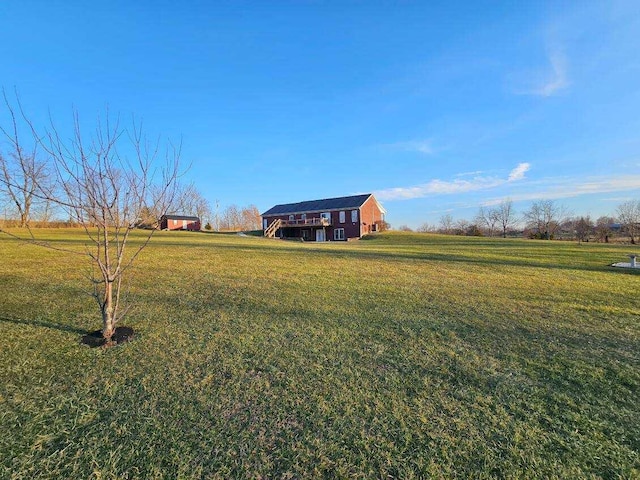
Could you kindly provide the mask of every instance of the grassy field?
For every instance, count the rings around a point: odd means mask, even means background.
[[[228,235],[160,232],[140,258],[131,282],[133,308],[126,322],[140,334],[133,342],[109,350],[81,347],[80,334],[100,327],[97,308],[85,294],[87,265],[79,258],[0,237],[0,478],[403,478],[640,478],[640,273],[606,267],[634,252],[629,246],[454,237],[392,233],[353,243],[296,243]],[[70,247],[82,248],[82,235],[70,230],[47,230],[37,235]]]

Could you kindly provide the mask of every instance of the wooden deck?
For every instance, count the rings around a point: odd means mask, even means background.
[[[281,227],[317,227],[330,226],[331,224],[330,220],[324,218],[318,217],[307,219],[299,219],[291,221],[287,220],[281,220]]]
[[[331,221],[328,219],[320,217],[313,217],[315,218],[305,219],[289,220],[275,219],[264,232],[265,237],[273,238],[279,229],[284,228],[293,228],[316,227],[325,227],[331,225]]]

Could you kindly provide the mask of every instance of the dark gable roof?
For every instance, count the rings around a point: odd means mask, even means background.
[[[300,213],[309,212],[320,212],[343,209],[355,209],[361,207],[372,194],[363,194],[361,195],[307,201],[296,203],[276,205],[262,214],[262,216],[279,215]]]
[[[170,220],[182,220],[199,221],[199,218],[194,216],[174,215],[163,215],[162,218]]]

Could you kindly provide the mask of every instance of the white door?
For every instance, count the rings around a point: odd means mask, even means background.
[[[324,242],[325,240],[325,231],[323,230],[316,230],[316,242]]]
[[[187,220],[182,220],[182,229],[186,230],[187,228]]]

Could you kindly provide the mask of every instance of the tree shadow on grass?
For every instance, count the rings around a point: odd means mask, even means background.
[[[463,264],[471,266],[506,266],[536,268],[543,268],[557,270],[574,270],[634,275],[640,275],[640,269],[625,269],[611,267],[611,262],[618,258],[603,253],[602,262],[598,264],[578,263],[574,260],[570,264],[566,259],[572,257],[570,253],[562,252],[554,258],[554,251],[547,255],[517,250],[505,252],[496,249],[495,256],[490,258],[474,256],[473,249],[479,246],[468,244],[469,252],[446,252],[440,253],[415,251],[411,252],[403,251],[401,247],[412,247],[408,245],[398,245],[398,251],[387,251],[345,248],[343,242],[328,242],[321,247],[312,244],[316,243],[290,245],[274,244],[270,245],[266,243],[216,244],[215,249],[219,250],[242,251],[250,250],[268,254],[305,254],[332,259],[337,258],[350,258],[360,260],[392,260],[429,261],[453,264]],[[180,244],[167,242],[163,246],[185,246]],[[521,248],[525,250],[528,245],[524,243]]]
[[[33,326],[53,329],[66,332],[78,334],[86,334],[88,330],[74,327],[67,325],[50,322],[42,320],[10,318],[5,316],[0,315],[0,322],[11,323],[17,325]]]

